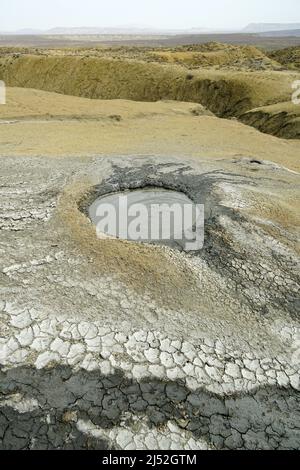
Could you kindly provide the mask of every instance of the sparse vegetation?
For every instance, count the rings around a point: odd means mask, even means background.
[[[270,134],[280,137],[294,139],[300,139],[300,106],[289,102],[258,108],[249,111],[240,117],[241,121],[248,125],[255,127],[261,131]]]
[[[17,55],[4,51],[0,60],[0,79],[5,80],[8,86],[30,87],[53,92],[98,99],[127,99],[139,101],[155,101],[167,99],[200,103],[221,117],[236,117],[254,108],[288,101],[291,93],[291,82],[299,77],[296,73],[270,70],[264,71],[256,71],[250,70],[238,71],[224,67],[220,69],[199,67],[187,72],[187,66],[172,64],[159,64],[149,60],[149,52],[124,49],[114,50],[114,56],[109,58],[110,51],[97,50],[98,56],[95,51],[90,51],[88,58],[86,50],[81,51],[81,56],[70,54],[69,50],[44,51],[37,55],[22,53]],[[231,49],[222,48],[218,43],[215,47],[229,59]],[[234,54],[241,49],[234,48]],[[189,54],[188,50],[182,54]]]
[[[270,57],[278,62],[283,66],[290,69],[295,70],[300,69],[300,46],[295,46],[297,47],[293,47],[281,49],[277,51],[275,51],[269,54]]]

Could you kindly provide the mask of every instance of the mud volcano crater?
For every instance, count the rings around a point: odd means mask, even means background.
[[[181,251],[199,251],[199,248],[191,249],[186,249],[187,244],[193,240],[192,231],[195,235],[196,225],[199,230],[199,206],[204,206],[204,213],[202,217],[203,225],[205,218],[205,230],[217,221],[218,215],[226,210],[225,206],[220,206],[218,198],[214,191],[214,186],[221,177],[215,173],[197,174],[188,166],[167,163],[163,164],[149,164],[133,167],[123,167],[116,165],[112,165],[112,171],[108,179],[103,179],[101,183],[90,188],[78,204],[80,211],[84,213],[97,228],[98,234],[112,238],[162,245],[166,245]],[[139,240],[135,239],[135,234],[120,232],[119,217],[122,213],[120,206],[120,198],[126,197],[126,205],[125,211],[133,213],[135,204],[144,206],[143,214],[134,221],[131,230],[138,226],[141,221],[143,226],[148,223],[149,233],[139,226],[140,232]],[[151,209],[152,204],[160,207],[160,221],[162,226],[157,227],[157,219],[153,220]],[[182,209],[182,220],[178,221],[171,210],[174,205]],[[104,210],[108,206],[115,210],[114,216],[117,220],[116,225]],[[166,235],[164,222],[170,220],[170,236],[165,239],[162,235]],[[104,230],[104,223],[99,224],[100,218],[107,223]],[[127,228],[132,220],[127,221]],[[153,229],[156,236],[152,237]]]
[[[184,247],[188,246],[188,242],[196,238],[195,231],[197,220],[197,208],[191,199],[182,192],[156,187],[147,187],[134,189],[116,192],[102,196],[94,201],[89,208],[89,217],[96,227],[98,236],[106,236],[136,242],[162,244],[175,247],[179,246]]]
[[[265,316],[273,309],[281,309],[290,315],[295,316],[295,305],[298,290],[295,272],[295,262],[289,255],[270,248],[266,244],[269,240],[258,226],[253,224],[250,217],[226,203],[226,193],[222,188],[225,182],[234,191],[235,186],[240,192],[243,185],[247,189],[250,185],[255,188],[267,184],[272,172],[268,176],[268,180],[264,175],[259,180],[248,173],[243,174],[244,169],[250,168],[249,161],[234,161],[222,168],[211,165],[203,165],[196,168],[184,163],[156,162],[154,157],[149,157],[148,162],[141,161],[141,157],[137,157],[125,165],[112,163],[107,176],[102,176],[100,183],[89,187],[77,203],[79,210],[90,220],[89,208],[98,198],[123,192],[152,188],[173,191],[184,195],[195,204],[204,204],[204,246],[200,249],[187,253],[183,246],[178,243],[171,245],[171,249],[182,252],[182,256],[201,258],[201,262],[208,270],[223,279],[226,284],[230,283],[234,288],[237,301],[243,299],[243,303],[253,311]],[[290,278],[289,295],[286,294],[287,286],[285,282],[273,280],[271,289],[268,274],[276,269],[282,273],[282,278]],[[261,244],[252,243],[252,231],[261,240]],[[262,268],[263,259],[266,267]],[[95,181],[98,176],[94,174]]]

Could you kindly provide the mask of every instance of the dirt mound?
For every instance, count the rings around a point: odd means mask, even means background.
[[[269,57],[273,60],[277,61],[278,62],[287,68],[292,69],[300,69],[300,46],[296,46],[275,51],[269,54]]]
[[[153,57],[160,62],[175,63],[193,68],[205,67],[232,68],[238,68],[258,70],[272,70],[280,68],[280,64],[274,60],[268,57],[261,51],[255,47],[251,46],[239,46],[227,45],[219,43],[208,43],[208,44],[193,46],[187,46],[179,48],[153,52]]]
[[[300,106],[287,101],[286,103],[278,103],[278,104],[251,110],[239,117],[241,121],[256,128],[262,132],[288,139],[300,139]]]
[[[83,57],[92,57],[96,58],[138,61],[149,63],[155,63],[178,64],[187,68],[206,68],[244,70],[282,70],[283,66],[278,62],[267,55],[259,49],[253,46],[242,46],[227,44],[216,42],[207,42],[209,43],[187,45],[175,47],[162,47],[158,48],[148,47],[144,47],[116,46],[112,47],[103,45],[94,47],[37,48],[31,47],[0,47],[0,57],[4,57],[10,55],[17,57],[21,55],[38,55],[60,57],[72,56]]]
[[[223,117],[238,116],[251,109],[280,102],[289,101],[291,92],[291,82],[299,78],[296,74],[277,72],[227,72],[211,70],[188,72],[185,68],[175,65],[163,65],[124,60],[118,60],[71,56],[60,57],[29,55],[9,56],[0,59],[0,79],[4,80],[8,86],[28,87],[70,95],[102,99],[127,99],[140,101],[176,100],[200,103],[214,113]]]

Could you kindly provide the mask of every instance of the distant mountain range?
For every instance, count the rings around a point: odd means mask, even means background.
[[[218,29],[205,28],[175,29],[161,29],[152,27],[131,25],[127,26],[105,27],[57,27],[46,30],[30,29],[24,29],[13,31],[0,32],[1,35],[56,35],[159,35],[157,36],[166,35],[189,34],[227,33],[234,33],[234,30]]]
[[[275,32],[284,31],[299,30],[300,28],[300,23],[251,23],[245,28],[240,32],[247,33],[258,33]]]
[[[46,30],[32,29],[28,28],[15,31],[5,32],[0,32],[1,35],[30,35],[63,36],[72,35],[76,36],[81,35],[154,35],[162,36],[160,35],[205,34],[219,34],[241,33],[250,34],[248,33],[270,36],[299,36],[300,23],[252,23],[242,30],[233,30],[204,28],[176,29],[160,29],[147,26],[131,25],[111,27],[57,27]]]
[[[297,30],[292,30],[274,31],[264,32],[259,34],[259,36],[264,37],[288,37],[293,36],[300,37],[300,29],[295,29]]]

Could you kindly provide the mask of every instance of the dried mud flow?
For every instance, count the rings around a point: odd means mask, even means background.
[[[0,449],[39,449],[300,449],[300,391],[299,264],[299,173],[269,160],[240,156],[215,159],[172,156],[68,156],[62,157],[1,156],[0,195]],[[196,203],[205,203],[205,248],[192,253],[160,246],[97,238],[94,227],[87,216],[87,206],[102,194],[147,186],[179,190]]]

